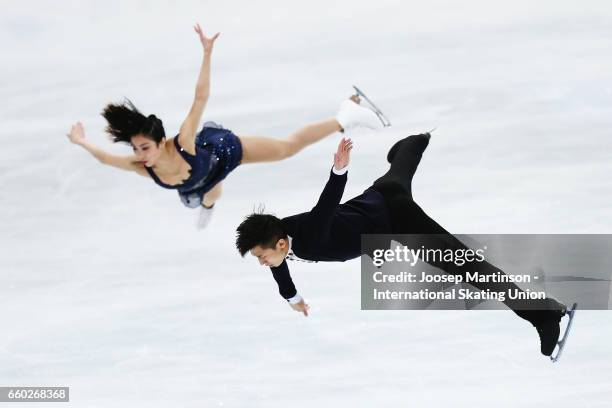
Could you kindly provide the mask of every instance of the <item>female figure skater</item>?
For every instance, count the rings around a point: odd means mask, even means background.
[[[337,131],[359,126],[379,129],[382,125],[373,111],[360,105],[357,96],[343,102],[336,117],[307,125],[283,140],[266,137],[248,137],[240,136],[212,122],[205,122],[202,130],[197,131],[210,93],[210,74],[211,58],[214,44],[220,33],[207,38],[197,23],[194,28],[203,47],[204,54],[192,105],[176,136],[168,140],[161,120],[154,115],[145,116],[130,102],[107,105],[102,113],[108,123],[106,130],[112,137],[113,142],[130,143],[135,154],[127,156],[113,155],[91,144],[85,137],[83,125],[79,122],[73,125],[68,136],[71,142],[83,147],[102,163],[148,177],[163,188],[177,189],[184,206],[201,209],[197,225],[202,229],[208,224],[214,204],[221,194],[221,181],[240,164],[275,161],[290,157],[306,147]]]

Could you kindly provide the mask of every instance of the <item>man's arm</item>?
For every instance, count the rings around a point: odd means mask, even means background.
[[[312,224],[313,228],[318,228],[323,231],[328,227],[336,208],[342,197],[347,178],[346,173],[352,147],[352,140],[343,138],[340,142],[337,151],[334,155],[334,165],[330,173],[330,177],[317,203],[310,213],[310,217],[314,217]],[[273,276],[278,285],[279,292],[289,303],[293,309],[307,316],[309,307],[304,301],[297,291],[290,275],[287,261],[284,260],[278,267],[271,267]]]
[[[306,316],[308,316],[308,311],[309,307],[298,293],[292,280],[286,260],[284,260],[282,264],[276,267],[270,267],[274,278],[278,285],[279,291],[282,297],[287,300],[292,308],[297,311],[302,313]]]
[[[330,177],[323,190],[315,207],[311,210],[310,215],[312,219],[312,226],[320,231],[328,228],[335,211],[341,200],[347,180],[347,173],[351,150],[353,145],[351,139],[343,139],[339,143],[337,151],[334,155],[334,164],[330,172]]]

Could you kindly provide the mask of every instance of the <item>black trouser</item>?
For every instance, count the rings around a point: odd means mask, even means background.
[[[430,140],[430,134],[422,134],[408,137],[396,143],[389,152],[387,158],[391,165],[390,170],[373,184],[373,188],[377,189],[383,196],[389,210],[393,234],[418,234],[404,237],[401,243],[409,248],[421,248],[445,251],[465,250],[469,248],[447,231],[423,211],[414,201],[412,195],[412,180],[424,151]],[[542,309],[552,309],[558,307],[554,300],[523,300],[509,299],[508,294],[510,290],[524,291],[513,283],[469,283],[480,289],[506,293],[504,303],[519,316],[535,325],[550,317]],[[473,261],[458,267],[454,262],[445,262],[438,259],[428,261],[428,263],[450,274],[460,275],[465,279],[466,273],[478,271],[480,275],[491,275],[503,273],[500,269],[485,261],[481,262]]]

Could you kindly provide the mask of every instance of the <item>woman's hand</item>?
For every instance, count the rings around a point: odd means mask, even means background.
[[[338,146],[337,152],[334,155],[334,168],[339,171],[348,166],[350,158],[350,153],[352,149],[353,145],[352,140],[348,139],[342,138]]]
[[[67,134],[67,136],[71,142],[75,144],[80,145],[85,141],[85,135],[83,126],[81,122],[77,122],[76,124],[72,125],[70,133]]]
[[[214,46],[215,39],[216,40],[220,34],[218,31],[214,36],[209,38],[204,35],[200,26],[198,22],[194,27],[195,32],[197,33],[206,53],[211,53]]]

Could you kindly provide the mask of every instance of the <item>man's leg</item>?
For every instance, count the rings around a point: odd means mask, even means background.
[[[508,295],[511,291],[518,293],[525,293],[522,289],[512,282],[470,282],[471,285],[481,290],[501,293],[505,293],[504,303],[520,317],[528,321],[537,329],[541,343],[541,352],[546,355],[551,355],[558,341],[560,329],[558,324],[565,313],[565,306],[551,298],[522,300],[510,299]],[[396,208],[402,207],[405,215],[398,220],[401,224],[394,228],[396,234],[415,234],[402,237],[402,244],[409,248],[439,250],[443,253],[448,250],[453,251],[469,249],[464,244],[427,215],[407,194],[396,194],[392,199]],[[474,260],[459,266],[452,262],[447,262],[439,258],[427,259],[427,263],[440,269],[450,274],[459,275],[465,279],[467,272],[478,272],[482,276],[499,276],[506,275],[503,271],[486,261],[478,262]]]
[[[429,142],[431,136],[428,133],[410,136],[397,142],[390,150],[387,158],[391,165],[389,171],[374,183],[374,187],[382,191],[390,210],[394,234],[415,234],[410,237],[411,242],[402,243],[411,248],[419,248],[423,246],[428,249],[451,250],[464,250],[468,249],[464,244],[446,230],[430,217],[414,202],[411,191],[411,183],[423,153]],[[439,260],[428,263],[443,270],[448,273],[465,276],[466,272],[472,272],[476,271],[487,276],[504,272],[487,262],[467,262],[461,266]],[[538,320],[540,314],[533,314],[531,310],[525,309],[546,309],[545,302],[534,300],[530,302],[511,300],[506,296],[505,303],[521,317],[532,322]],[[480,283],[473,285],[480,289],[503,292],[514,290],[523,291],[516,285],[512,283]]]
[[[415,234],[407,236],[403,244],[411,248],[425,248],[456,253],[457,250],[465,250],[470,249],[427,215],[414,201],[405,199],[404,207],[408,214],[411,221],[406,227],[404,234]],[[512,309],[521,317],[533,323],[540,318],[540,314],[533,314],[533,310],[549,310],[548,303],[538,299],[524,300],[508,299],[507,294],[511,291],[525,292],[514,283],[492,282],[470,284],[482,290],[490,290],[496,292],[506,292],[505,304]],[[467,261],[462,265],[457,265],[453,262],[446,262],[441,259],[428,259],[428,263],[448,273],[465,277],[467,272],[479,272],[479,275],[506,275],[503,271],[486,261],[479,262],[475,260]]]
[[[412,199],[411,183],[423,153],[429,143],[430,137],[429,133],[422,134],[410,136],[399,141],[388,151],[387,159],[391,165],[389,171],[384,175],[374,182],[374,187],[393,184],[399,184]]]
[[[393,234],[418,234],[411,237],[404,237],[410,242],[401,242],[410,248],[419,248],[447,250],[468,249],[465,245],[426,214],[412,199],[411,183],[423,153],[428,144],[430,137],[429,133],[405,138],[392,147],[388,155],[388,160],[391,164],[389,171],[375,182],[373,187],[382,193],[389,210]],[[523,292],[523,290],[513,283],[488,282],[472,284],[479,289],[506,293],[504,303],[520,317],[532,323],[536,328],[540,337],[542,354],[550,355],[553,351],[559,336],[559,322],[565,311],[564,306],[550,298],[542,300],[512,300],[507,295],[510,290]],[[465,277],[467,272],[477,271],[482,275],[496,275],[505,273],[488,262],[467,262],[459,267],[453,262],[433,259],[428,263],[448,273]]]

